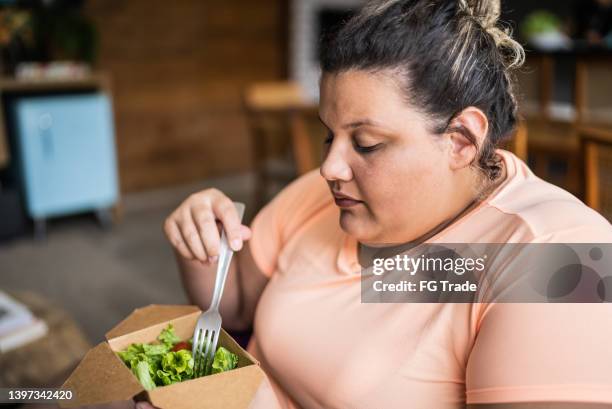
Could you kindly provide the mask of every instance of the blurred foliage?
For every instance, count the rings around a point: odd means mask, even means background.
[[[80,0],[17,0],[8,6],[0,4],[0,44],[4,66],[12,69],[20,62],[28,61],[43,62],[66,60],[95,64],[98,47],[98,37],[96,28],[82,12],[84,1]]]
[[[521,33],[524,38],[528,40],[532,38],[533,36],[553,32],[559,32],[562,28],[562,21],[554,14],[546,10],[538,10],[529,14],[521,24]]]
[[[6,46],[18,37],[22,37],[26,41],[32,41],[32,33],[31,14],[26,11],[17,10],[12,8],[0,9],[0,46]]]

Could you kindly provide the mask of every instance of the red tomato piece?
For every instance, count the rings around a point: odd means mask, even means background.
[[[178,342],[172,349],[172,351],[177,352],[175,351],[183,350],[187,350],[191,351],[192,348],[190,343],[186,342]]]

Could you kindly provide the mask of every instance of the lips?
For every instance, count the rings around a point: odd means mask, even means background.
[[[335,191],[332,192],[336,205],[342,208],[349,208],[357,205],[363,201],[361,201],[346,195],[339,192],[333,192]]]

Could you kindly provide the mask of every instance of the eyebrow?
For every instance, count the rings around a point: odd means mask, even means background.
[[[381,123],[380,123],[367,118],[359,120],[340,126],[342,127],[340,128],[347,129],[353,129],[358,128],[362,126],[371,126],[388,129],[388,128]],[[322,119],[320,115],[318,117],[320,122],[327,128],[329,129],[329,128]]]

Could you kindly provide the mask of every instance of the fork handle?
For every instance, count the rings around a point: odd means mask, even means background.
[[[222,230],[218,265],[217,271],[211,304],[209,310],[218,310],[225,283],[229,269],[233,253],[234,253],[228,243],[227,236],[224,229]],[[240,222],[242,220],[245,208],[244,203],[234,202]]]

